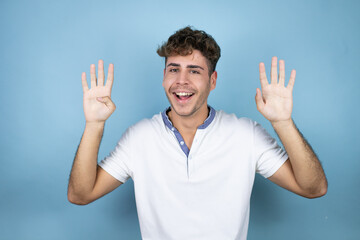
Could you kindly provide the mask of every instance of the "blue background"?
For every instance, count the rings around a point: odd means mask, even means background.
[[[218,82],[208,101],[215,108],[249,117],[259,122],[275,137],[270,125],[257,111],[254,99],[256,87],[260,86],[258,78],[258,63],[263,60],[268,71],[272,55],[286,60],[287,79],[293,67],[298,71],[295,85],[293,118],[321,159],[329,181],[328,194],[323,198],[311,200],[300,197],[284,190],[257,175],[252,197],[248,239],[360,239],[360,178],[358,172],[360,165],[359,89],[360,33],[360,1],[223,1],[101,1],[19,1],[1,0],[0,5],[0,117],[0,148],[1,152],[0,183],[0,239],[141,239],[134,197],[133,184],[131,180],[110,194],[87,206],[77,206],[69,203],[66,196],[68,179],[74,155],[84,128],[82,101],[81,72],[86,71],[89,76],[89,65],[103,58],[107,67],[110,62],[115,64],[115,78],[112,96],[118,108],[107,123],[99,155],[100,160],[111,151],[125,129],[139,120],[161,111],[169,105],[161,86],[164,62],[156,53],[156,48],[180,27],[192,25],[211,34],[222,48],[222,56],[218,64]]]

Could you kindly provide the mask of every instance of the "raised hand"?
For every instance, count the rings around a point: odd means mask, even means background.
[[[271,80],[270,85],[266,76],[265,67],[264,63],[260,63],[259,66],[260,80],[262,92],[257,87],[255,99],[257,106],[258,111],[267,119],[273,124],[277,122],[291,120],[291,116],[293,105],[293,100],[292,93],[295,80],[296,72],[295,70],[292,70],[289,82],[286,88],[285,85],[285,65],[284,60],[279,60],[279,77],[277,71],[277,57],[273,57],[271,65]]]
[[[104,80],[105,78],[103,61],[99,59],[98,66],[98,79],[96,76],[95,64],[91,64],[90,69],[91,84],[91,88],[89,89],[86,78],[86,74],[84,71],[82,74],[83,100],[83,104],[86,122],[88,123],[97,122],[105,122],[114,111],[116,107],[115,106],[111,99],[111,92],[114,76],[114,68],[113,64],[109,64],[108,73],[106,84],[104,86]]]

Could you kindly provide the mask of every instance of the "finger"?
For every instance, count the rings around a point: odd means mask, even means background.
[[[277,82],[277,76],[278,78],[277,69],[277,58],[275,55],[272,59],[271,66],[271,70],[270,74],[271,78],[271,84],[276,84]]]
[[[279,85],[284,86],[285,82],[285,64],[284,60],[279,60]]]
[[[99,86],[103,86],[104,84],[104,77],[105,79],[104,72],[104,65],[103,60],[99,60],[98,63],[98,80],[97,85]]]
[[[296,74],[296,70],[293,69],[291,72],[289,83],[288,82],[287,88],[289,88],[292,92],[293,88],[295,81]]]
[[[114,76],[114,66],[113,64],[109,64],[108,72],[108,76],[107,79],[106,84],[105,86],[111,89],[113,84]]]
[[[100,102],[105,104],[112,113],[116,108],[115,104],[114,104],[109,96],[105,96],[103,97],[99,97],[96,99]]]
[[[268,81],[266,76],[265,67],[264,63],[261,62],[259,65],[259,70],[260,80],[261,88],[264,89],[264,87],[268,85]]]
[[[89,90],[88,85],[86,78],[86,73],[84,72],[83,71],[82,75],[81,79],[82,77],[82,82],[83,92],[85,92]]]
[[[265,105],[264,101],[262,97],[261,92],[259,88],[256,89],[256,94],[255,99],[258,111],[261,112]]]
[[[97,87],[96,86],[96,75],[95,64],[91,64],[90,69],[91,84],[91,88]]]

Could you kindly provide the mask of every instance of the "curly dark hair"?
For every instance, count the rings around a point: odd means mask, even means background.
[[[221,51],[220,48],[212,36],[201,30],[196,30],[192,27],[188,26],[177,31],[169,37],[168,41],[162,44],[157,50],[158,55],[165,58],[165,64],[168,57],[177,55],[186,56],[192,54],[193,50],[199,50],[202,54],[208,61],[209,75],[210,75],[215,71],[216,65],[221,55]]]

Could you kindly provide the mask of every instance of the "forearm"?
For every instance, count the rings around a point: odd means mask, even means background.
[[[311,194],[316,193],[322,193],[326,192],[327,186],[327,181],[322,167],[316,155],[311,147],[296,127],[294,122],[290,119],[289,121],[285,121],[274,123],[272,125],[279,137],[284,146],[289,158],[294,174],[296,181],[301,188]]]
[[[97,170],[97,160],[98,152],[104,129],[104,123],[87,123],[80,143],[75,157],[70,176],[68,192],[68,197],[70,201],[81,201],[85,198],[90,195],[93,189],[96,180]]]

